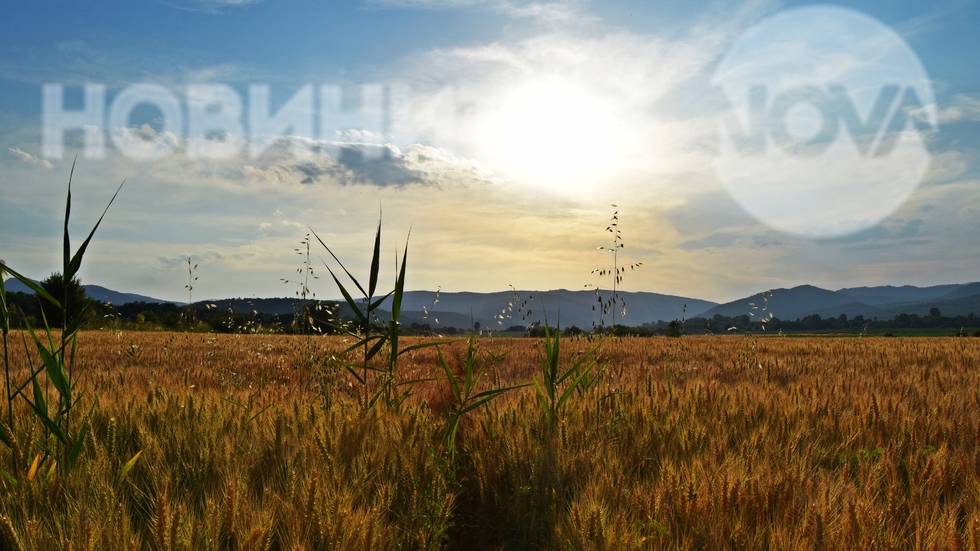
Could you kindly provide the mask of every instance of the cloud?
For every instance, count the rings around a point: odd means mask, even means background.
[[[438,146],[500,170],[514,169],[511,175],[519,178],[527,164],[523,150],[507,144],[539,141],[554,136],[554,128],[520,124],[529,115],[541,114],[546,123],[552,120],[582,134],[571,147],[594,150],[612,170],[602,172],[598,178],[613,181],[663,180],[643,176],[655,173],[701,170],[707,160],[702,145],[707,131],[713,139],[718,127],[713,112],[723,103],[704,91],[709,87],[707,70],[739,32],[769,8],[767,2],[751,2],[749,7],[704,16],[690,31],[677,39],[596,25],[559,25],[520,39],[432,50],[404,59],[394,77],[411,85],[416,94],[412,107],[419,143]],[[556,106],[574,117],[578,106],[599,106],[582,112],[580,127],[520,102],[524,98],[535,98],[558,90]],[[551,3],[480,3],[509,11],[510,15],[558,13]],[[415,6],[461,6],[455,2],[412,1]],[[577,13],[574,3],[566,16],[587,23],[589,15]],[[544,145],[545,159],[559,147]],[[591,174],[581,177],[592,182]]]
[[[261,248],[254,244],[248,244],[228,250],[207,249],[203,253],[197,254],[191,254],[191,253],[179,255],[161,256],[157,258],[158,262],[162,265],[167,266],[182,266],[186,268],[188,258],[191,258],[192,263],[200,265],[203,268],[205,264],[216,264],[228,262],[235,262],[253,259],[260,255]]]
[[[246,62],[238,61],[213,63],[199,52],[176,44],[157,50],[134,48],[108,48],[81,40],[65,40],[43,49],[27,49],[18,56],[0,57],[0,77],[33,85],[59,83],[68,86],[82,86],[93,83],[105,84],[108,88],[123,88],[136,83],[153,83],[162,85],[181,95],[188,83],[213,82],[233,83],[238,82],[260,82],[273,80],[273,76]]]
[[[485,5],[493,3],[492,0],[370,0],[371,4],[388,7],[399,8],[438,9],[450,9],[478,5]]]
[[[746,231],[740,231],[720,230],[703,237],[684,242],[680,246],[683,250],[721,249],[735,247],[756,250],[768,247],[779,246],[784,244],[776,232],[768,231],[758,234]]]
[[[114,145],[133,158],[150,160],[164,155],[173,154],[167,152],[179,151],[183,150],[181,138],[171,131],[160,133],[147,123],[142,125],[125,128],[121,127],[111,129]]]
[[[924,226],[924,220],[920,218],[907,219],[894,217],[889,218],[870,228],[854,234],[822,241],[828,244],[838,244],[843,246],[845,250],[854,251],[865,251],[875,249],[893,248],[897,245],[907,246],[928,244],[933,240],[927,235]]]
[[[980,95],[974,94],[956,94],[953,99],[950,105],[939,109],[938,118],[940,124],[947,124],[961,122],[976,122],[980,121]]]
[[[552,2],[533,2],[486,0],[371,0],[371,3],[379,6],[392,8],[407,9],[446,10],[477,7],[490,10],[512,19],[522,19],[531,20],[540,24],[552,26],[562,24],[580,23],[597,20],[587,15],[568,3]]]
[[[350,142],[318,142],[312,145],[316,152],[303,151],[297,155],[286,140],[274,143],[258,161],[243,166],[240,170],[241,175],[252,180],[280,184],[364,185],[382,188],[416,185],[440,187],[493,183],[499,177],[475,160],[457,155],[445,149],[418,144],[409,145],[404,151],[395,146]]]
[[[247,165],[242,169],[242,174],[252,178],[266,181],[286,183],[295,182],[305,185],[321,184],[350,185],[368,185],[380,187],[400,186],[424,182],[419,173],[407,164],[405,158],[395,149],[383,148],[383,154],[349,147],[340,149],[337,157],[325,154],[317,155],[311,159],[286,161],[265,166]]]
[[[12,147],[8,150],[22,161],[32,164],[41,166],[46,169],[50,169],[54,167],[51,162],[45,159],[40,159],[35,156],[18,148]]]
[[[231,8],[241,8],[245,6],[261,2],[263,0],[172,0],[164,3],[170,6],[181,10],[195,12],[214,14],[220,14]]]

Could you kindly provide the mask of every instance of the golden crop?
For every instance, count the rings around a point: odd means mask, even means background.
[[[748,336],[608,339],[598,350],[601,380],[589,389],[572,394],[554,429],[545,421],[533,386],[511,391],[464,415],[456,442],[455,462],[450,462],[443,433],[451,394],[434,347],[402,356],[397,379],[414,394],[398,406],[360,407],[357,385],[334,356],[346,346],[340,337],[107,332],[81,332],[76,366],[89,433],[76,468],[63,477],[32,443],[43,434],[19,400],[14,450],[0,446],[0,467],[9,472],[0,489],[0,549],[597,549],[980,549],[980,338],[788,338]],[[529,382],[541,375],[541,340],[480,338],[476,343],[485,373],[477,391]],[[18,332],[11,335],[12,380],[27,381],[28,361]],[[462,378],[464,341],[440,346],[452,371]],[[595,343],[563,339],[561,360],[569,365]],[[13,453],[25,472],[9,473]],[[402,338],[403,349],[418,340]]]

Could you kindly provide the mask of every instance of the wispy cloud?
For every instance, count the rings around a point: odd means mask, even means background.
[[[16,156],[20,160],[31,164],[38,165],[46,169],[51,169],[53,166],[51,162],[45,159],[40,159],[37,157],[16,147],[12,147],[7,149]]]
[[[504,2],[495,2],[492,0],[369,0],[369,3],[379,6],[399,8],[436,9],[450,9],[469,6],[478,5],[502,4]]]
[[[477,7],[483,9],[487,9],[513,19],[529,19],[539,23],[548,25],[567,24],[575,22],[593,21],[598,20],[577,8],[575,3],[520,1],[482,0],[370,0],[371,4],[382,7],[410,9],[446,10]]]
[[[938,114],[939,124],[945,124],[964,122],[976,122],[980,121],[980,95],[976,94],[964,94],[955,94],[950,105],[940,108]]]
[[[104,84],[111,88],[120,88],[141,82],[160,84],[180,93],[188,83],[213,82],[229,83],[269,81],[271,77],[246,62],[234,61],[215,63],[203,60],[198,52],[184,50],[178,45],[149,52],[145,50],[109,48],[81,40],[69,40],[55,44],[53,48],[26,50],[17,58],[11,56],[0,58],[0,77],[33,85],[56,83],[74,86],[96,83]]]
[[[229,9],[238,8],[258,3],[264,0],[169,0],[164,3],[181,10],[196,12],[215,14],[219,14],[224,12]]]

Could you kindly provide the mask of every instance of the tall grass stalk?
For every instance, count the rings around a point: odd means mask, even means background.
[[[400,264],[396,263],[396,276],[393,290],[376,299],[380,267],[382,225],[380,218],[375,237],[367,289],[358,281],[320,237],[311,230],[314,236],[329,253],[363,297],[362,304],[358,304],[351,293],[342,283],[330,266],[324,263],[339,290],[354,313],[357,322],[353,331],[348,327],[335,325],[335,327],[358,340],[339,354],[342,366],[356,379],[363,389],[360,399],[362,410],[367,411],[381,398],[390,406],[398,405],[409,396],[414,385],[427,379],[412,380],[399,383],[397,379],[398,360],[402,355],[419,349],[437,346],[438,342],[419,343],[405,348],[399,348],[400,318],[404,293],[409,236],[406,241]],[[371,326],[377,319],[376,312],[388,297],[392,298],[390,319],[384,327],[375,333]],[[342,359],[355,350],[361,350],[361,363],[353,363]],[[387,357],[379,366],[376,359],[387,346]],[[398,391],[399,386],[408,386],[406,391]],[[372,392],[371,380],[375,379],[375,384]]]
[[[601,340],[584,354],[580,355],[571,366],[563,370],[561,366],[561,333],[559,325],[553,331],[546,323],[544,341],[545,349],[541,356],[541,380],[533,379],[542,412],[549,425],[553,428],[560,417],[565,404],[574,393],[581,394],[600,380],[602,370],[595,358],[596,353],[602,345]]]
[[[193,328],[196,319],[192,296],[193,289],[198,277],[194,275],[198,267],[197,263],[192,264],[192,258],[188,257],[187,262],[188,282],[185,286],[188,292],[188,303],[186,315],[186,321],[188,329],[189,330]]]
[[[22,396],[51,436],[55,437],[55,450],[51,449],[45,440],[35,443],[45,453],[45,458],[53,459],[60,470],[65,473],[71,470],[80,454],[88,429],[84,423],[76,432],[73,427],[73,413],[84,393],[78,391],[75,369],[75,356],[78,332],[91,303],[86,303],[74,319],[68,318],[68,284],[78,274],[86,250],[109,208],[122,188],[122,183],[112,197],[97,222],[79,248],[72,254],[69,226],[71,211],[71,183],[74,167],[74,163],[69,177],[63,229],[63,250],[62,265],[63,297],[61,303],[27,278],[8,268],[6,271],[27,285],[42,299],[47,300],[58,307],[61,313],[62,325],[59,338],[55,340],[54,333],[42,311],[44,335],[43,339],[29,322],[25,323],[40,360],[36,369],[32,356],[28,356],[31,377],[14,391],[10,387],[9,366],[6,362],[7,351],[5,338],[5,371],[9,412],[8,419],[13,434],[12,400],[17,393]],[[41,389],[38,378],[43,371],[47,383],[53,385],[58,394],[58,403],[52,414],[46,399],[47,391]],[[33,398],[29,398],[21,392],[29,385],[33,388]],[[10,320],[4,299],[3,318],[5,325]]]
[[[313,329],[313,321],[311,313],[307,309],[308,298],[316,299],[316,294],[309,288],[310,278],[318,279],[313,270],[310,247],[311,243],[310,235],[306,234],[300,244],[302,248],[295,248],[294,253],[303,257],[303,264],[301,268],[297,268],[296,272],[303,280],[293,282],[298,288],[295,293],[300,300],[294,321],[294,326],[298,324],[297,328],[301,334],[306,334]],[[290,284],[291,280],[280,278],[283,283]]]
[[[487,404],[491,401],[510,391],[530,385],[527,383],[475,392],[485,372],[485,366],[478,366],[479,361],[473,333],[469,334],[467,349],[463,358],[463,373],[461,385],[442,352],[437,348],[440,367],[444,371],[451,395],[452,401],[447,407],[445,412],[447,423],[444,435],[444,441],[448,449],[451,465],[455,467],[457,449],[456,440],[460,425],[464,415]]]
[[[599,331],[603,330],[604,315],[611,312],[612,320],[611,328],[615,333],[616,323],[616,313],[618,309],[624,318],[626,314],[626,302],[618,296],[618,286],[622,281],[627,269],[633,270],[643,265],[642,261],[621,266],[618,259],[620,249],[624,248],[622,233],[619,227],[618,206],[614,204],[610,206],[617,209],[613,214],[605,231],[614,235],[610,246],[599,246],[598,249],[611,253],[613,258],[612,266],[599,268],[592,270],[592,275],[597,275],[600,279],[606,276],[613,276],[611,297],[603,301],[600,296],[598,300],[600,311]],[[596,285],[596,295],[599,296],[600,290],[599,285]]]

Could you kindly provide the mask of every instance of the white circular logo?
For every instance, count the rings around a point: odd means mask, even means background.
[[[842,236],[871,227],[896,210],[913,192],[926,173],[930,160],[923,134],[937,129],[937,112],[929,78],[916,55],[900,36],[877,20],[848,8],[812,6],[785,11],[763,20],[739,38],[718,65],[711,82],[721,87],[732,108],[720,120],[720,150],[714,166],[731,195],[753,216],[780,231],[810,237]]]

